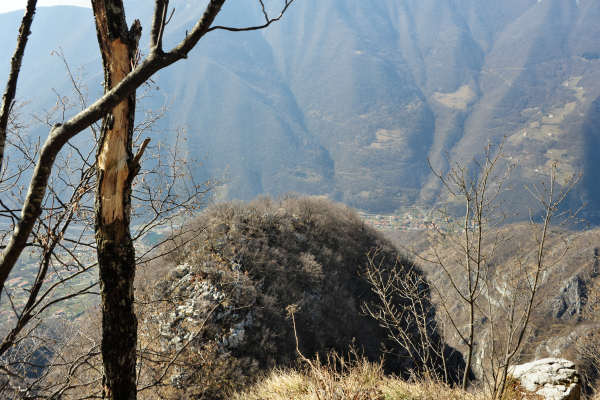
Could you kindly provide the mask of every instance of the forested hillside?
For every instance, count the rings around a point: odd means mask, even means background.
[[[162,141],[172,140],[176,127],[187,128],[189,153],[200,159],[203,166],[196,171],[198,177],[224,179],[223,197],[249,199],[261,193],[279,194],[291,191],[328,196],[369,211],[392,212],[402,205],[438,200],[439,186],[427,164],[428,157],[435,168],[445,170],[449,160],[467,160],[489,140],[496,142],[507,136],[506,153],[520,164],[513,177],[516,182],[533,182],[554,159],[559,161],[562,176],[582,170],[585,179],[573,197],[572,205],[587,201],[590,215],[600,202],[600,193],[596,187],[598,161],[594,154],[598,140],[600,80],[599,3],[593,0],[518,0],[495,2],[441,0],[364,2],[360,0],[302,0],[290,9],[283,24],[241,36],[226,32],[212,33],[187,61],[161,73],[155,82],[160,89],[139,107],[157,109],[166,104],[170,111],[162,123]],[[90,9],[55,7],[40,9],[33,30],[44,34],[34,35],[23,68],[28,80],[21,82],[20,100],[30,104],[22,110],[25,116],[50,109],[56,102],[55,92],[69,95],[70,87],[60,60],[49,53],[61,47],[73,69],[82,72],[90,94],[101,91],[100,65]],[[173,39],[185,35],[184,23],[198,17],[190,1],[174,1],[175,13],[168,29]],[[227,3],[219,22],[233,24],[252,14],[260,21],[260,9],[253,3]],[[13,13],[0,15],[0,57],[8,59],[17,19]],[[146,10],[133,0],[125,3],[130,10]],[[149,26],[149,15],[141,15],[143,26]]]

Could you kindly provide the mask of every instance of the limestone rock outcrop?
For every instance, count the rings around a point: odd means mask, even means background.
[[[522,387],[527,391],[541,396],[546,400],[579,400],[581,395],[581,381],[578,373],[575,368],[575,364],[569,360],[558,358],[545,358],[520,365],[512,366],[509,371],[510,375],[519,381]]]

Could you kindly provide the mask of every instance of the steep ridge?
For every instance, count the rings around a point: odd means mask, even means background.
[[[392,212],[402,205],[439,201],[439,185],[427,164],[443,172],[454,161],[468,162],[488,141],[497,142],[506,136],[506,155],[520,162],[514,177],[515,187],[536,181],[554,160],[558,160],[562,178],[581,170],[585,177],[569,205],[578,205],[582,199],[588,202],[589,216],[594,217],[600,197],[595,187],[597,163],[593,150],[598,140],[598,97],[600,93],[600,55],[599,30],[600,4],[592,0],[513,0],[489,4],[478,1],[424,0],[363,2],[358,0],[297,0],[282,21],[263,31],[238,34],[217,31],[208,35],[186,61],[160,73],[154,82],[163,89],[140,108],[169,106],[169,112],[159,129],[165,131],[160,140],[171,141],[178,126],[188,129],[188,152],[203,161],[196,178],[223,178],[226,182],[221,195],[226,198],[249,199],[263,192],[275,195],[291,191],[326,195],[350,205],[376,212]],[[99,92],[99,63],[89,10],[65,7],[40,9],[31,47],[27,53],[20,98],[32,101],[28,113],[51,108],[57,99],[51,89],[68,93],[69,87],[59,60],[47,56],[60,45],[73,66],[83,65],[91,96]],[[167,31],[168,45],[182,36],[201,11],[191,1],[173,1],[176,13]],[[239,26],[262,19],[257,4],[228,2],[218,23]],[[18,13],[0,15],[1,57],[7,60],[12,50]],[[144,1],[126,1],[130,17],[140,15],[144,26],[149,26],[150,14]],[[76,21],[74,27],[53,23],[55,19]],[[280,2],[270,1],[267,5],[274,11]]]

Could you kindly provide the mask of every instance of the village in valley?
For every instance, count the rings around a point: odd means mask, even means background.
[[[378,214],[359,211],[358,213],[362,220],[368,225],[378,230],[387,232],[402,231],[415,231],[432,229],[436,226],[445,225],[445,221],[442,221],[441,215],[434,213],[432,209],[417,206],[399,208],[394,214]]]

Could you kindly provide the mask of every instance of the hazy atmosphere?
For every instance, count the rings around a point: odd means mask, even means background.
[[[81,399],[387,399],[599,399],[600,371],[600,155],[600,3],[596,0],[223,0],[29,0],[0,0],[0,232],[0,398]]]
[[[46,6],[52,6],[63,5],[85,7],[90,7],[90,2],[86,0],[41,0],[36,4],[41,7]],[[0,13],[3,13],[18,10],[22,10],[25,8],[27,1],[25,0],[4,0],[0,5]]]

